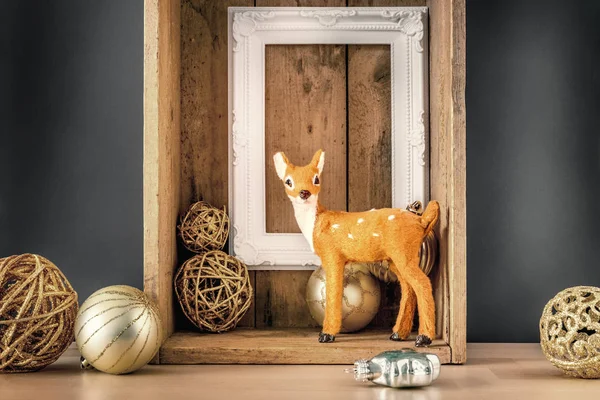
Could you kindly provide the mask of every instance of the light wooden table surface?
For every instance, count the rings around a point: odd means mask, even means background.
[[[352,376],[343,372],[344,366],[239,366],[235,365],[215,366],[148,366],[134,374],[126,376],[113,376],[93,371],[80,371],[77,350],[70,350],[56,363],[37,373],[0,375],[0,400],[7,400],[55,400],[84,399],[97,400],[142,399],[146,400],[205,399],[287,399],[375,399],[379,400],[398,399],[407,400],[474,399],[495,400],[542,399],[581,400],[598,398],[600,394],[600,380],[583,380],[566,377],[544,359],[537,344],[469,344],[468,349],[468,364],[460,366],[442,366],[440,377],[432,386],[420,389],[394,389],[354,381]]]

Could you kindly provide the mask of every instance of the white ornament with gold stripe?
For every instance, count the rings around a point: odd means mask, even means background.
[[[126,285],[116,285],[101,289],[92,294],[80,307],[75,326],[76,344],[84,360],[83,365],[88,364],[98,370],[113,374],[125,374],[138,370],[144,366],[154,357],[161,345],[162,337],[161,323],[157,308],[149,298],[140,290]]]

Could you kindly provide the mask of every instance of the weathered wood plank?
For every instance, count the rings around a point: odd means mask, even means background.
[[[448,285],[447,307],[444,323],[444,330],[447,334],[447,341],[452,347],[452,363],[464,363],[466,359],[466,156],[465,83],[466,72],[465,65],[465,0],[429,0],[430,54],[430,156],[432,168],[430,173],[431,181],[431,196],[439,201],[441,206],[441,217],[438,231],[441,245],[440,266],[445,269],[443,279]]]
[[[267,232],[300,232],[294,216],[293,209],[273,166],[272,155],[283,150],[291,162],[301,165],[309,163],[315,151],[321,148],[326,152],[326,159],[322,182],[322,188],[319,198],[326,206],[335,209],[346,209],[346,62],[345,45],[293,45],[289,46],[267,46],[265,57],[265,149],[266,161],[266,222]]]
[[[390,48],[386,45],[348,45],[348,201],[348,211],[362,211],[372,208],[391,207],[391,181],[392,177],[391,164],[391,89]]]
[[[250,307],[244,316],[238,324],[238,327],[255,327],[255,315],[256,297],[255,299],[256,293],[256,271],[249,271],[250,283],[253,289],[253,294],[252,303]]]
[[[203,334],[180,332],[173,335],[160,350],[161,361],[166,364],[352,364],[359,358],[369,358],[383,351],[410,347],[414,347],[414,339],[403,342],[392,342],[388,340],[389,333],[385,331],[368,331],[348,335],[340,334],[334,343],[324,345],[317,342],[317,329],[264,330],[250,329],[239,329],[223,334]],[[437,354],[444,365],[450,362],[450,349],[446,343],[437,339],[430,348],[419,348],[415,350]]]
[[[311,271],[256,271],[256,283],[257,291],[255,299],[256,328],[301,328],[318,326],[312,318],[305,300],[306,287]]]
[[[181,7],[181,171],[180,183],[182,195],[178,210],[182,212],[193,202],[202,199],[219,208],[228,203],[228,33],[227,8],[231,6],[254,6],[254,0],[224,0],[220,1],[202,0],[182,0]]]
[[[180,90],[179,77],[180,55],[180,12],[178,0],[163,1],[155,0],[145,0],[144,5],[144,181],[143,189],[144,233],[144,289],[150,298],[156,302],[161,316],[163,331],[167,338],[174,331],[172,283],[173,272],[177,263],[177,249],[174,228],[176,224],[180,191],[178,183],[179,179]],[[152,361],[158,363],[160,359],[156,358]]]

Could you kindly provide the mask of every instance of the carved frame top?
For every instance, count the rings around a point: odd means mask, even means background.
[[[230,12],[233,12],[233,22],[231,29],[234,41],[233,51],[239,51],[242,38],[250,36],[257,31],[288,30],[302,31],[311,30],[352,30],[375,31],[397,31],[414,38],[419,52],[423,51],[423,40],[425,27],[424,20],[427,15],[427,7],[365,8],[333,8],[311,7],[289,7],[269,8],[255,7],[251,8],[235,7],[230,7]]]

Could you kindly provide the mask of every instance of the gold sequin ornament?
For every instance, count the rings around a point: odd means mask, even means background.
[[[541,345],[544,355],[550,362],[570,376],[584,378],[600,378],[600,288],[587,286],[579,286],[566,289],[558,293],[545,307],[539,324]]]
[[[125,285],[116,285],[101,289],[92,294],[81,306],[77,317],[75,326],[76,344],[84,360],[83,364],[89,364],[96,369],[110,374],[125,374],[138,370],[144,366],[152,359],[159,349],[163,337],[160,318],[156,306],[141,290]]]
[[[75,318],[78,310],[77,295],[66,278],[52,262],[41,256],[33,254],[23,254],[0,259],[0,373],[7,373],[37,371],[56,361],[67,349],[72,342]]]
[[[379,283],[370,272],[366,264],[360,263],[347,263],[344,272],[344,283],[342,309],[342,327],[341,332],[352,332],[357,331],[367,326],[378,312],[381,300],[381,296]],[[306,299],[310,312],[314,320],[322,326],[324,319],[326,299],[326,278],[324,268],[320,267],[312,273],[307,284]]]

